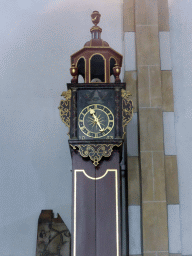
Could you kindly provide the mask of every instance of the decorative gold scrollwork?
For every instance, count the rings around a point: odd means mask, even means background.
[[[80,149],[78,150],[81,156],[84,157],[88,157],[92,160],[94,165],[97,166],[102,157],[109,157],[111,154],[113,150],[113,147],[117,146],[117,147],[121,146],[122,143],[118,143],[120,144],[91,144],[71,145],[70,143],[70,146],[74,149],[78,149],[76,148]]]
[[[63,123],[65,123],[65,124],[69,129],[70,127],[70,118],[71,102],[71,90],[67,90],[69,91],[65,91],[60,95],[62,96],[66,99],[65,100],[61,100],[60,103],[59,107],[58,108],[60,112],[60,116]]]
[[[67,100],[70,100],[71,98],[71,90],[67,90],[69,91],[63,91],[61,95],[62,96]]]
[[[122,121],[123,131],[125,134],[125,128],[128,123],[129,122],[131,121],[133,114],[133,104],[132,100],[129,99],[129,96],[131,96],[130,92],[126,91],[122,89],[122,117]]]

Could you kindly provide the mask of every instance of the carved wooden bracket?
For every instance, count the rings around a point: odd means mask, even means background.
[[[117,144],[88,144],[74,145],[70,144],[70,145],[73,149],[77,149],[78,147],[78,151],[82,157],[88,157],[92,160],[94,165],[97,166],[102,157],[107,157],[111,156],[113,149],[115,146],[119,147],[123,144],[121,143]]]

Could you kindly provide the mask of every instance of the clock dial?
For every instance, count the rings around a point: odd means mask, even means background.
[[[82,132],[85,135],[92,138],[101,138],[108,135],[110,133],[114,126],[114,116],[111,110],[105,106],[100,104],[93,104],[85,107],[80,113],[78,118],[78,122],[79,128]]]

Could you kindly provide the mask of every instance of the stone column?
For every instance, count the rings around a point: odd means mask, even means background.
[[[135,0],[135,19],[136,41],[137,70],[138,72],[138,112],[139,134],[140,138],[139,143],[140,167],[141,175],[142,203],[141,205],[142,219],[142,227],[143,255],[152,256],[168,255],[168,241],[167,218],[167,209],[165,183],[164,154],[163,127],[162,99],[161,84],[161,74],[160,61],[159,40],[158,17],[158,5],[157,0]]]
[[[134,117],[127,127],[128,149],[128,189],[129,211],[129,224],[130,228],[129,233],[129,255],[137,255],[141,253],[147,256],[166,256],[170,253],[178,253],[180,249],[179,204],[178,181],[176,150],[174,142],[174,110],[172,78],[171,63],[169,43],[169,32],[168,0],[124,0],[123,9],[123,23],[125,50],[125,73],[124,80],[127,85],[127,89],[131,92],[134,105]],[[141,230],[137,224],[140,221],[138,209],[141,209]],[[139,236],[141,231],[141,243]],[[138,138],[136,136],[138,128]],[[173,224],[175,228],[173,234]],[[134,57],[136,54],[136,62]]]

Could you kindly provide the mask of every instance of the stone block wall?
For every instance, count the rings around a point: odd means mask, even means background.
[[[127,127],[128,163],[128,181],[129,227],[129,254],[132,255],[162,256],[181,252],[179,213],[178,209],[179,203],[177,162],[174,126],[174,109],[171,60],[169,36],[169,21],[168,0],[124,0],[123,7],[123,20],[125,59],[125,69],[124,80],[127,85],[127,89],[131,92],[134,105],[134,117]]]

